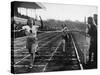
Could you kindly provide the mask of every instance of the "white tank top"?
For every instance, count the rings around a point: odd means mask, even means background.
[[[25,29],[27,34],[25,35],[30,35],[31,34],[30,30],[32,30],[32,36],[35,37],[37,36],[38,27],[40,26],[34,25],[33,25],[31,29],[27,24],[27,26],[23,26],[22,29]]]

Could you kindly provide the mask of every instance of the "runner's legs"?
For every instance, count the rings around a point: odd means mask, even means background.
[[[29,53],[31,56],[30,63],[31,61],[30,68],[34,67],[33,66],[35,58],[36,46],[36,39],[33,37],[28,37],[27,39],[26,46],[27,50],[28,48]]]

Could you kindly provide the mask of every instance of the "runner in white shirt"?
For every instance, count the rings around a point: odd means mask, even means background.
[[[35,57],[35,53],[37,50],[38,45],[37,38],[37,33],[39,26],[34,24],[35,23],[31,18],[31,23],[30,23],[27,25],[22,27],[23,31],[24,29],[27,36],[26,48],[29,50],[29,54],[30,53],[32,58],[31,59],[30,69],[31,68],[33,67]]]

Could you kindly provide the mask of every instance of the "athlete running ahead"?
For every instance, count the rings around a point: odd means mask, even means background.
[[[29,19],[27,25],[22,27],[23,30],[25,30],[25,34],[27,35],[26,47],[28,50],[31,56],[31,63],[29,68],[32,68],[34,63],[35,57],[35,52],[37,52],[38,43],[37,40],[37,33],[39,26],[35,24],[35,23],[34,19]]]

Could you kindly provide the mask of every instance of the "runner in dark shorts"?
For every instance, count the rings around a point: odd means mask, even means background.
[[[29,51],[29,53],[32,53],[32,50],[31,50],[34,43],[35,45],[37,40],[35,39],[37,38],[29,37],[27,38],[26,47]]]

